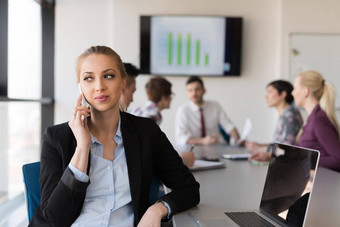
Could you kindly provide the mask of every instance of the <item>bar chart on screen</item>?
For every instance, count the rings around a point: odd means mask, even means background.
[[[202,57],[203,57],[202,61],[200,58],[201,54],[201,44],[200,39],[192,40],[190,32],[184,36],[181,34],[177,34],[177,40],[174,36],[172,32],[168,32],[168,48],[167,52],[168,56],[167,61],[168,59],[168,65],[176,64],[179,65],[183,64],[189,66],[192,64],[198,66],[202,63],[205,67],[209,65],[209,55],[208,53],[204,53]],[[177,55],[173,57],[173,48],[174,38],[176,42],[175,44],[174,44],[177,51]],[[194,50],[194,54],[192,57],[191,51],[194,47],[193,52]],[[186,48],[182,50],[183,46],[184,44]],[[182,56],[182,53],[184,53],[184,56]],[[175,58],[175,61],[172,60]],[[182,60],[183,57],[183,62]]]
[[[151,68],[153,73],[173,73],[175,74],[179,71],[185,74],[192,74],[204,72],[208,74],[223,74],[224,70],[225,29],[226,25],[225,19],[221,18],[204,18],[184,17],[167,17],[153,18],[151,22],[152,26],[151,39]]]

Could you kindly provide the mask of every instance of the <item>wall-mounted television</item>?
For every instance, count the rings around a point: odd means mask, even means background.
[[[190,75],[211,76],[239,76],[241,72],[242,23],[242,18],[238,17],[205,16],[156,15],[150,16],[140,16],[140,69],[142,74],[163,75],[167,76],[169,75],[186,76]]]

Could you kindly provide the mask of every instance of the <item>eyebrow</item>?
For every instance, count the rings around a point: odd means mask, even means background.
[[[110,68],[105,70],[101,73],[105,73],[109,71],[113,71],[115,73],[117,72],[113,69]],[[84,76],[86,74],[93,74],[93,72],[85,72],[81,75]]]
[[[109,71],[113,71],[115,73],[117,72],[115,70],[110,68],[111,69],[104,70],[103,73],[105,73]]]

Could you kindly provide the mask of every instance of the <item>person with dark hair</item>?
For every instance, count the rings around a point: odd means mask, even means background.
[[[176,143],[181,145],[184,144],[191,144],[206,145],[220,143],[225,143],[224,139],[220,132],[219,126],[221,126],[229,135],[239,141],[239,135],[237,130],[224,111],[218,103],[214,101],[207,101],[202,99],[206,91],[202,79],[197,76],[190,76],[186,83],[186,89],[187,95],[190,101],[180,106],[177,110],[175,124],[175,135]]]
[[[125,69],[126,75],[127,73],[126,82],[126,86],[123,88],[120,101],[121,105],[121,110],[126,111],[131,102],[133,102],[133,95],[136,90],[136,78],[139,74],[139,70],[137,67],[130,63],[123,63]]]
[[[135,116],[125,112],[120,111],[120,96],[125,85],[127,76],[120,56],[110,48],[105,46],[92,46],[79,56],[77,62],[77,80],[82,91],[76,101],[70,121],[47,128],[42,138],[40,182],[41,186],[41,203],[28,226],[56,226],[60,227],[95,226],[160,226],[162,218],[169,219],[172,215],[197,205],[199,201],[199,184],[192,175],[157,124],[152,120]],[[149,203],[149,195],[152,179],[156,174],[171,191],[162,197],[155,203]],[[84,96],[90,107],[83,106],[81,101]]]
[[[154,120],[158,124],[160,124],[162,120],[161,110],[170,108],[170,104],[172,99],[173,94],[171,89],[172,85],[170,82],[163,77],[157,76],[158,77],[153,77],[149,80],[145,86],[146,91],[148,98],[148,100],[145,106],[137,108],[133,111],[131,113],[138,116],[150,118]],[[179,154],[182,158],[184,163],[189,167],[193,166],[195,159],[193,152],[179,152]]]
[[[298,109],[292,106],[294,99],[291,93],[293,89],[293,85],[289,82],[284,80],[276,80],[268,84],[266,88],[266,96],[265,96],[268,107],[275,107],[279,114],[279,117],[274,135],[273,142],[285,143],[294,145],[296,142],[296,138],[299,132],[303,122],[301,115]],[[250,151],[255,153],[249,158],[259,161],[267,161],[272,153],[266,151],[271,151],[272,144],[261,144],[254,142],[246,141],[246,146]]]
[[[145,86],[146,91],[148,98],[148,100],[145,106],[137,108],[130,113],[139,116],[150,118],[156,121],[157,125],[161,123],[162,119],[161,111],[169,108],[172,98],[172,93],[171,89],[172,85],[169,81],[162,77],[158,76],[159,77],[154,77],[149,80]]]

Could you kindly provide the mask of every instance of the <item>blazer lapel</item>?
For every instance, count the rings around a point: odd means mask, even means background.
[[[121,129],[124,145],[127,163],[128,169],[130,187],[133,207],[135,216],[135,218],[139,216],[139,205],[141,185],[141,179],[142,169],[140,148],[139,139],[134,127],[128,118],[125,113],[121,113]]]

